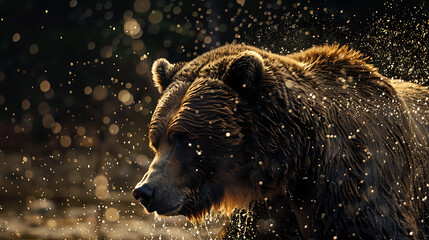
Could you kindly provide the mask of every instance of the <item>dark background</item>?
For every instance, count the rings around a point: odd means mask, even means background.
[[[157,230],[157,220],[142,214],[142,208],[133,202],[130,192],[146,170],[152,156],[147,139],[148,123],[159,96],[151,81],[151,63],[162,56],[172,62],[189,60],[204,52],[226,43],[245,43],[283,54],[302,50],[315,45],[330,43],[345,44],[363,52],[386,76],[421,83],[428,81],[429,7],[425,1],[385,1],[367,0],[297,1],[281,0],[277,1],[155,0],[116,1],[104,0],[72,1],[0,0],[0,238],[60,238],[115,237],[133,233],[130,238],[145,235],[174,237],[176,233]],[[180,230],[177,234],[211,236],[212,232],[202,233],[190,229],[183,218],[175,218],[168,223]],[[119,224],[121,228],[113,228],[108,224]],[[141,226],[141,221],[151,223]]]

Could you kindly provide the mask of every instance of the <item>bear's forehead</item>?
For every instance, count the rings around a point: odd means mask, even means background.
[[[199,96],[204,94],[202,93],[208,91],[201,91],[190,90],[190,89],[194,82],[186,81],[176,81],[171,84],[167,90],[163,95],[160,100],[156,108],[152,117],[150,129],[150,133],[165,134],[169,129],[173,121],[186,111],[198,112],[198,110],[203,106],[200,104],[194,104],[200,102]],[[206,89],[210,86],[199,86],[200,90],[202,88]],[[192,91],[192,94],[188,93]]]
[[[182,81],[174,81],[169,87],[163,95],[159,101],[152,117],[151,124],[150,122],[151,127],[150,131],[154,131],[159,130],[162,128],[167,128],[168,122],[177,111],[181,104],[182,104],[182,100],[192,82]]]
[[[159,137],[168,133],[174,125],[179,128],[184,127],[195,130],[198,128],[206,126],[207,121],[213,120],[214,116],[232,116],[233,113],[231,109],[235,109],[238,101],[237,95],[229,90],[230,89],[219,80],[207,78],[199,78],[193,82],[179,81],[174,82],[167,90],[160,100],[154,112],[150,126],[150,135],[154,134]],[[222,114],[220,114],[219,109],[222,109]]]
[[[209,58],[195,59],[187,64],[175,74],[173,82],[178,81],[188,81],[192,82],[196,80],[195,79],[203,77],[207,77],[211,78],[220,79],[224,73],[229,62],[234,57],[227,55],[225,56],[219,56],[213,59],[211,57]]]
[[[229,62],[241,52],[248,50],[254,50],[260,52],[260,50],[252,47],[240,45],[227,45],[204,54],[187,63],[183,68],[176,73],[172,82],[167,88],[161,98],[153,114],[150,126],[150,133],[164,134],[168,129],[171,122],[176,117],[180,110],[184,112],[192,111],[197,112],[201,109],[208,112],[211,108],[206,108],[207,104],[195,104],[197,103],[208,102],[208,98],[203,99],[199,97],[210,96],[211,102],[216,101],[228,95],[228,102],[232,93],[226,94],[222,87],[220,82],[223,75]],[[198,81],[198,83],[194,82],[198,79],[208,79],[205,83]],[[189,94],[188,89],[192,89],[193,94]],[[192,100],[193,104],[187,104]]]
[[[264,55],[267,53],[258,49],[250,46],[240,45],[236,45],[232,44],[223,46],[205,53],[189,62],[181,69],[177,72],[173,80],[174,81],[178,80],[183,81],[193,81],[199,77],[203,77],[220,78],[224,73],[229,62],[233,59],[240,53],[249,50],[257,52],[262,55]]]

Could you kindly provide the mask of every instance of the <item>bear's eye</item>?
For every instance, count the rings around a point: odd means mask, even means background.
[[[185,146],[189,141],[189,139],[186,133],[176,133],[173,138],[175,143],[179,145],[180,146]]]

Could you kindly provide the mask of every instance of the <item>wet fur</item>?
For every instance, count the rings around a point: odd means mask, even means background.
[[[182,169],[188,188],[188,202],[181,213],[191,218],[201,219],[212,210],[228,213],[235,207],[244,208],[253,200],[270,199],[280,195],[296,217],[303,238],[328,239],[337,238],[384,239],[423,239],[429,234],[427,214],[428,202],[421,201],[428,193],[427,181],[428,135],[428,122],[420,117],[428,117],[428,90],[418,85],[390,80],[380,75],[375,67],[367,63],[360,53],[343,47],[333,46],[316,47],[303,52],[284,56],[277,55],[250,46],[228,45],[203,54],[175,71],[168,87],[160,89],[163,95],[151,122],[151,141],[184,133],[192,140],[213,138],[209,141],[199,143],[205,156],[210,156],[203,164],[199,164],[196,158]],[[244,51],[252,51],[261,56],[264,68],[263,78],[256,88],[246,95],[240,84],[223,83],[228,64]],[[230,130],[231,136],[225,139],[225,132]],[[207,121],[215,121],[213,125],[206,125]],[[224,161],[229,156],[233,156],[230,161]],[[197,174],[195,168],[202,169]]]

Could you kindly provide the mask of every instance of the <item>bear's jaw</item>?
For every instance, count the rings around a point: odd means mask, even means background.
[[[225,191],[225,195],[220,203],[219,209],[218,210],[222,213],[228,216],[236,209],[244,209],[248,208],[249,205],[252,200],[256,200],[257,199],[256,195],[253,191],[249,190],[248,189],[244,190],[246,188],[235,186],[230,187]]]
[[[183,205],[182,203],[178,203],[178,204],[172,207],[165,209],[158,210],[155,212],[159,215],[166,216],[173,216],[180,215],[180,212],[183,207],[182,205]]]
[[[208,219],[221,216],[231,217],[235,209],[242,209],[249,210],[250,203],[255,199],[255,195],[253,191],[247,190],[242,190],[245,188],[235,185],[235,187],[230,187],[226,188],[223,197],[217,201],[211,201],[209,205],[199,205],[196,199],[192,198],[188,198],[188,200],[184,202],[179,210],[176,215],[183,215],[187,217],[190,221],[198,224],[203,222]]]

